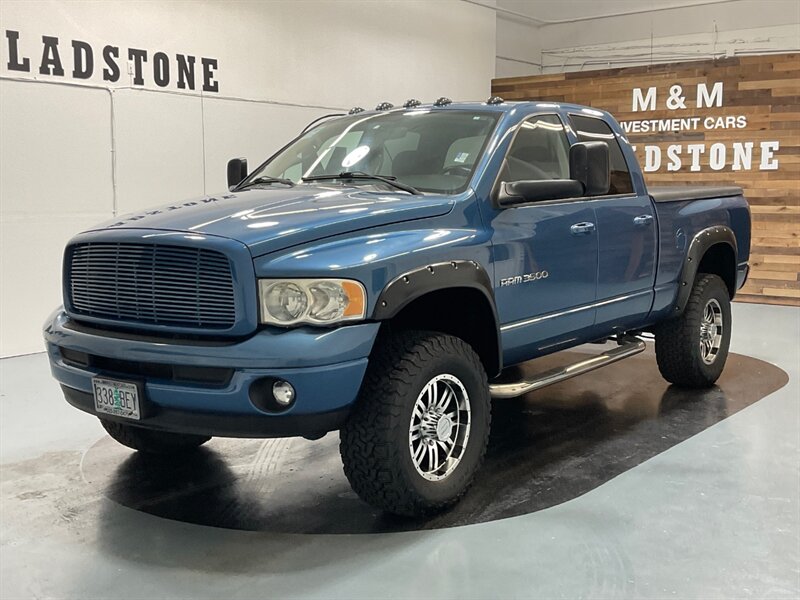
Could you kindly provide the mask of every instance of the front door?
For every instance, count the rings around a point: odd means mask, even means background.
[[[590,339],[595,316],[598,240],[593,202],[585,200],[560,200],[543,202],[497,210],[492,217],[496,301],[500,320],[505,364],[512,364]],[[557,115],[537,115],[526,120],[518,128],[501,169],[499,180],[507,182],[523,180],[569,179],[569,146],[563,125]]]

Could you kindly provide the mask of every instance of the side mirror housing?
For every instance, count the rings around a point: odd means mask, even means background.
[[[567,179],[559,180],[527,180],[511,182],[503,182],[500,186],[497,202],[500,206],[505,207],[547,200],[553,200],[579,197],[583,195],[583,184],[578,181]]]
[[[243,181],[247,175],[248,171],[246,158],[235,158],[228,161],[227,166],[227,180],[228,188],[231,189]]]
[[[569,154],[570,170],[570,177],[582,184],[584,189],[582,195],[591,196],[608,194],[610,186],[610,166],[608,145],[604,142],[580,142],[571,146]]]

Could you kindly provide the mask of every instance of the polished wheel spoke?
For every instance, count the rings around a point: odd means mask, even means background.
[[[429,466],[431,470],[436,470],[439,465],[438,456],[438,444],[434,443],[428,446],[429,452]]]
[[[700,352],[702,360],[707,364],[712,364],[716,359],[722,344],[724,326],[721,307],[717,300],[712,297],[706,304],[703,310],[703,314],[700,325]]]
[[[444,391],[441,396],[439,401],[435,407],[435,410],[442,411],[447,405],[454,396],[452,389],[448,386],[446,386]]]
[[[436,405],[438,398],[438,385],[435,384],[429,387],[427,408],[432,408]]]
[[[409,425],[409,445],[412,461],[418,473],[427,480],[438,481],[450,475],[460,462],[467,444],[469,436],[471,413],[470,402],[466,389],[459,379],[449,374],[444,374],[435,377],[428,382],[420,393],[414,405]]]
[[[419,467],[419,464],[423,457],[425,453],[427,446],[423,441],[418,446],[413,456],[415,464]]]

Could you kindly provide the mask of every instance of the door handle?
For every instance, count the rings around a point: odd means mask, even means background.
[[[571,233],[574,235],[583,235],[588,234],[594,231],[595,227],[594,223],[588,222],[581,222],[579,223],[573,224],[570,228]]]
[[[639,226],[643,226],[648,225],[653,222],[654,218],[652,215],[642,215],[634,218],[633,221],[635,225]]]

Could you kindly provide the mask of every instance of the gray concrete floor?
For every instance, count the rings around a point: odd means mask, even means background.
[[[303,535],[225,530],[163,519],[115,503],[93,487],[82,467],[83,456],[104,434],[97,421],[67,406],[49,375],[44,354],[0,360],[0,598],[243,598],[266,597],[346,598],[800,598],[800,309],[736,304],[732,351],[774,363],[789,374],[789,383],[780,390],[572,501],[524,516],[444,530],[362,535]]]

